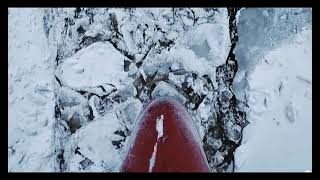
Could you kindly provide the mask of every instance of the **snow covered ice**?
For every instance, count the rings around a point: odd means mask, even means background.
[[[263,17],[267,14],[276,20],[271,26],[267,23],[263,24],[254,24],[254,29],[270,29],[271,33],[258,37],[265,39],[264,44],[256,44],[256,50],[260,53],[256,54],[247,54],[239,52],[239,67],[240,71],[246,72],[246,79],[247,83],[243,91],[246,97],[251,111],[248,117],[249,124],[244,130],[242,144],[236,151],[235,158],[237,169],[239,171],[290,171],[312,171],[312,89],[312,37],[311,14],[310,9],[280,9],[276,11],[273,9],[253,9],[246,11],[241,11],[238,24],[242,23],[246,27],[250,20],[246,19],[247,15],[253,13],[269,22],[271,19]],[[238,31],[240,39],[237,46],[242,47],[246,47],[245,43],[249,43],[247,39],[241,43],[241,36],[253,36],[247,32]],[[253,63],[256,65],[246,65],[247,62]],[[241,20],[242,16],[246,17]],[[240,69],[243,64],[244,68]]]
[[[200,135],[205,153],[212,172],[257,171],[312,171],[312,104],[312,23],[312,10],[308,8],[137,8],[27,8],[21,9],[9,8],[8,13],[8,172],[118,172],[135,122],[142,108],[153,98],[167,96],[173,97],[185,105],[193,119]],[[155,128],[161,137],[160,122]]]

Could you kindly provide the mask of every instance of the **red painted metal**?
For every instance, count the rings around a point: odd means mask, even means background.
[[[121,172],[149,172],[150,169],[153,172],[209,172],[208,164],[201,144],[201,140],[199,134],[191,117],[183,105],[175,99],[167,97],[160,97],[150,102],[140,114],[134,127],[128,147],[126,151],[126,156],[121,167]],[[163,136],[158,139],[158,132],[156,129],[156,122],[163,114]],[[154,151],[155,150],[155,158],[154,165],[150,164],[150,160]],[[158,147],[155,149],[155,145]]]

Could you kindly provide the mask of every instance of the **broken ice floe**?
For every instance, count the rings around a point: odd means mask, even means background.
[[[157,83],[157,85],[153,91],[151,96],[153,97],[151,98],[161,97],[166,96],[175,98],[184,104],[186,102],[186,98],[181,94],[173,87],[169,84],[165,82],[161,81]]]

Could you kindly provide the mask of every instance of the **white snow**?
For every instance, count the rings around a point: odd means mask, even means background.
[[[162,114],[161,116],[157,118],[156,123],[157,138],[157,140],[162,137],[163,137],[163,133],[164,135],[163,130],[163,123],[164,117]]]
[[[156,125],[157,137],[157,141],[155,145],[154,144],[154,149],[150,159],[149,162],[149,172],[152,172],[152,170],[154,166],[156,160],[157,148],[159,138],[163,137],[163,122],[164,116],[162,115],[156,119]]]
[[[61,74],[61,80],[66,83],[69,87],[79,89],[87,87],[93,87],[105,84],[112,84],[117,87],[119,85],[119,81],[123,80],[127,75],[123,70],[124,61],[125,57],[113,47],[110,43],[106,42],[96,42],[87,47],[80,50],[75,54],[71,57],[65,60],[61,65],[57,71],[57,74]]]
[[[312,69],[312,32],[309,28],[296,35],[291,44],[285,44],[271,51],[269,51],[255,68],[248,78],[249,85],[248,98],[248,103],[251,109],[249,116],[250,124],[244,130],[242,145],[236,151],[235,155],[237,171],[266,171],[270,172],[279,171],[312,171],[312,99]],[[306,81],[296,78],[299,76],[303,77]]]
[[[49,46],[43,27],[43,9],[20,9],[10,8],[8,11],[8,171],[25,171],[29,172],[34,171],[46,171],[44,172],[54,171],[54,164],[53,131],[52,125],[55,120],[54,115],[54,96],[53,77],[54,53],[55,49]]]

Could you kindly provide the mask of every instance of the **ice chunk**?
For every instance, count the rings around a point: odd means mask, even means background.
[[[192,86],[193,82],[193,78],[189,76],[186,76],[186,80],[187,84],[188,87]]]
[[[146,75],[151,77],[151,76],[155,75],[155,74],[159,68],[154,65],[155,64],[149,63],[145,65],[144,64],[143,68]]]
[[[75,143],[80,149],[79,150],[83,156],[89,158],[92,162],[98,166],[107,166],[106,169],[112,169],[117,166],[117,164],[121,162],[120,154],[112,144],[113,137],[113,133],[117,130],[121,128],[120,123],[114,113],[108,113],[100,119],[89,123],[87,125],[80,129],[72,136],[71,143]],[[93,132],[99,132],[97,133],[91,133]]]
[[[239,125],[235,124],[233,124],[233,125],[227,128],[227,135],[229,138],[231,140],[235,142],[238,142],[240,140],[241,136],[241,129],[242,129]]]
[[[86,102],[86,100],[81,94],[74,91],[70,89],[65,87],[62,87],[57,89],[58,99],[57,99],[60,105],[63,106],[67,106],[71,107],[72,106],[76,106],[81,104],[85,104]]]
[[[139,99],[134,98],[130,97],[132,98],[128,98],[128,100],[123,103],[119,105],[119,109],[121,113],[121,116],[126,123],[129,130],[132,130],[134,124],[136,119],[138,116],[140,111],[142,110],[143,106],[143,105]]]
[[[133,63],[132,62],[129,66],[129,70],[128,74],[131,76],[136,74],[138,71],[138,70],[137,66]]]
[[[222,143],[220,139],[213,139],[213,146],[217,151],[222,145]]]
[[[170,71],[168,67],[164,66],[162,66],[155,72],[157,73],[154,79],[155,81],[158,80],[162,80],[166,78],[164,77],[167,77]]]
[[[214,81],[215,79],[215,68],[212,62],[209,61],[204,58],[201,58],[197,57],[195,53],[190,49],[182,45],[177,45],[172,48],[171,48],[169,52],[171,57],[176,61],[180,63],[186,71],[196,72],[199,76],[202,76],[206,74]]]
[[[208,60],[211,61],[213,66],[216,67],[224,64],[227,59],[228,54],[230,50],[231,45],[229,31],[229,27],[227,19],[227,14],[224,22],[222,19],[219,23],[213,24],[206,23],[200,25],[193,30],[187,33],[185,41],[189,44],[194,52],[201,57],[203,57]]]
[[[168,78],[170,81],[171,82],[175,85],[180,88],[182,87],[182,84],[185,80],[185,76],[183,75],[174,75],[173,73],[169,73]]]
[[[87,47],[82,49],[75,54],[71,57],[65,60],[58,68],[58,70],[61,74],[61,80],[69,86],[75,88],[79,89],[87,87],[93,87],[105,84],[112,84],[117,87],[120,81],[124,79],[128,75],[123,70],[124,62],[122,60],[126,58],[119,52],[109,43],[96,42]],[[79,73],[79,68],[81,70]]]
[[[151,95],[152,97],[153,98],[167,96],[176,98],[178,100],[184,104],[186,102],[186,98],[173,87],[169,84],[165,82],[161,81],[157,83],[157,85],[153,91]]]
[[[179,63],[175,62],[173,62],[171,68],[172,71],[178,70],[179,68]]]
[[[217,151],[214,157],[214,164],[217,165],[222,163],[224,159],[224,158],[221,152]]]
[[[141,60],[144,56],[144,54],[135,54],[134,57],[136,63],[141,61]]]
[[[99,102],[99,98],[97,96],[93,95],[89,100],[89,104],[92,110],[93,115],[94,117],[98,117],[100,116],[98,112],[96,107],[98,106]]]
[[[141,75],[142,76],[144,81],[146,82],[147,78],[147,76],[142,68],[139,68],[139,71]]]
[[[215,113],[211,111],[213,110],[212,106],[210,106],[212,103],[213,98],[213,94],[211,93],[212,92],[208,93],[200,104],[197,110],[198,113],[203,123],[204,122],[209,122],[207,121],[212,120],[211,117],[212,119],[212,114],[213,114]]]
[[[227,102],[231,99],[233,95],[230,91],[231,90],[229,90],[225,88],[226,89],[223,89],[220,93],[220,97],[219,97],[222,102]]]

